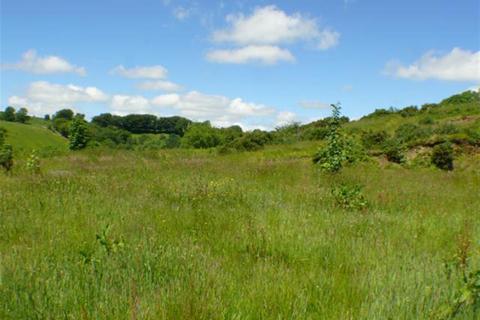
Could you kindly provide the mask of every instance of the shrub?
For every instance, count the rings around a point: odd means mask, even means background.
[[[70,126],[69,139],[69,146],[70,150],[78,150],[82,149],[86,147],[89,140],[87,124],[85,120],[84,120],[82,116],[77,115],[73,120]]]
[[[321,140],[325,139],[328,135],[328,131],[329,132],[327,127],[309,127],[303,131],[300,137],[304,140]]]
[[[313,159],[313,162],[320,165],[320,168],[328,172],[333,173],[340,171],[343,166],[343,163],[347,160],[345,140],[340,131],[340,114],[341,108],[339,104],[337,105],[332,104],[332,118],[328,126],[329,132],[327,138],[327,145],[316,153]]]
[[[186,147],[199,148],[210,148],[218,146],[221,142],[221,135],[219,129],[213,128],[208,121],[204,123],[195,123],[189,126],[184,135],[182,139],[182,146]]]
[[[417,106],[409,106],[399,111],[399,114],[403,117],[408,117],[415,116],[418,112],[419,111]]]
[[[0,166],[4,168],[6,172],[10,171],[13,165],[13,149],[11,145],[5,144],[0,146]]]
[[[331,193],[334,199],[336,205],[344,209],[349,210],[359,210],[364,209],[368,206],[368,202],[364,196],[362,192],[362,186],[358,185],[341,184],[341,185],[332,188]]]
[[[28,171],[34,174],[39,174],[40,172],[40,159],[36,151],[37,150],[33,150],[29,157],[28,157],[26,165]]]
[[[426,116],[422,118],[421,118],[419,122],[419,124],[424,125],[431,125],[435,123],[434,119],[430,116]]]
[[[1,147],[4,143],[6,138],[6,129],[5,129],[1,127],[0,128],[0,145]]]
[[[417,125],[409,123],[408,123],[400,125],[395,132],[395,138],[401,142],[406,143],[427,137],[430,133],[428,128],[423,128]]]
[[[452,147],[450,143],[446,142],[434,147],[431,158],[431,162],[438,168],[445,170],[453,170],[454,152]]]
[[[245,133],[243,136],[226,145],[227,148],[232,148],[239,151],[253,151],[258,150],[264,147],[268,143],[272,142],[272,137],[270,133],[266,132],[257,129],[253,131]]]
[[[388,161],[401,164],[405,161],[404,150],[404,149],[402,145],[398,140],[394,139],[387,140],[383,147],[383,152],[385,155]]]
[[[445,123],[443,124],[437,128],[436,128],[434,132],[437,134],[454,134],[459,132],[459,129],[454,125],[450,123]]]
[[[379,146],[384,144],[388,138],[388,134],[387,132],[383,130],[379,131],[370,131],[372,130],[365,132],[362,133],[361,140],[363,145],[368,148],[374,146]]]

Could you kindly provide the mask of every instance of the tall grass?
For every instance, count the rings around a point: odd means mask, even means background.
[[[478,159],[465,159],[452,174],[430,169],[380,168],[373,164],[345,169],[341,174],[333,177],[319,173],[300,149],[291,148],[287,151],[270,149],[260,152],[219,156],[211,153],[177,150],[139,154],[125,151],[96,152],[87,151],[41,161],[42,175],[32,176],[19,163],[11,176],[0,176],[0,319],[402,319],[428,319],[435,310],[452,299],[457,289],[455,281],[446,277],[443,262],[455,254],[463,238],[472,241],[470,264],[479,266],[480,216],[480,170]],[[331,194],[332,186],[339,183],[361,184],[369,207],[364,211],[347,210],[337,206]],[[474,314],[467,310],[459,316],[471,320]]]

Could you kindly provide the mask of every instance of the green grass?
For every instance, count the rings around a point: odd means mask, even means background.
[[[46,122],[38,119],[33,119],[31,124],[24,124],[12,122],[0,121],[0,126],[6,129],[7,133],[6,143],[11,144],[14,148],[14,152],[18,155],[29,153],[34,149],[43,153],[63,151],[67,150],[68,142],[65,138],[47,129]]]
[[[433,312],[452,299],[458,289],[458,273],[449,279],[445,274],[443,261],[453,257],[465,241],[470,241],[470,265],[478,269],[480,238],[480,169],[478,156],[458,159],[455,172],[448,173],[432,169],[409,169],[393,166],[382,169],[374,163],[347,168],[338,176],[333,177],[319,173],[309,158],[316,145],[306,144],[278,146],[258,152],[219,156],[210,151],[173,150],[158,152],[97,151],[93,150],[42,160],[42,176],[30,176],[19,162],[12,174],[0,177],[0,319],[367,319],[428,319]],[[370,207],[359,211],[342,209],[336,206],[330,188],[341,182],[360,184]],[[459,315],[458,319],[474,319],[473,311],[467,310]]]

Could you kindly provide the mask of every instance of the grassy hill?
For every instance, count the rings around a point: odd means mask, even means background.
[[[42,153],[54,152],[67,150],[67,140],[61,136],[47,129],[47,124],[45,121],[38,119],[32,119],[31,123],[28,124],[24,124],[12,122],[0,121],[0,127],[5,128],[7,131],[6,143],[11,144],[14,148],[14,152],[17,154],[25,154],[35,149]]]

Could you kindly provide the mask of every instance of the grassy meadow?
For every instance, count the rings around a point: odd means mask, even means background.
[[[220,155],[208,150],[167,150],[140,152],[93,149],[41,160],[41,175],[29,174],[19,159],[11,175],[0,175],[0,319],[430,319],[455,298],[462,286],[460,269],[447,267],[460,258],[472,271],[480,267],[480,158],[478,154],[456,158],[456,168],[452,173],[430,168],[410,168],[373,161],[346,168],[338,175],[323,174],[311,163],[311,156],[318,146],[313,142],[285,146],[270,146],[261,151]],[[331,189],[341,183],[362,185],[368,206],[361,209],[344,209],[335,202]],[[459,311],[457,319],[480,319],[469,307]]]

